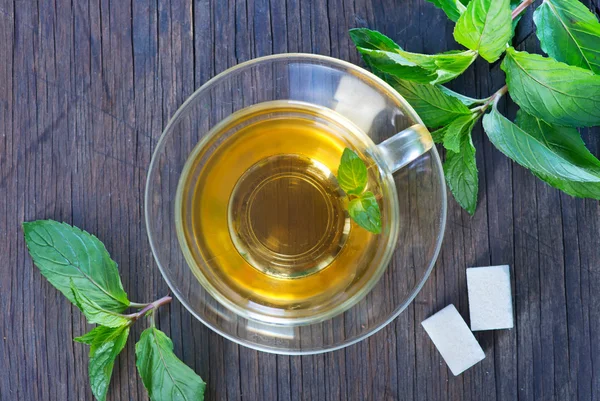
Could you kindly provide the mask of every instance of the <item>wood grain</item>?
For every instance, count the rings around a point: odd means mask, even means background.
[[[41,218],[63,219],[98,235],[117,261],[130,298],[142,302],[169,292],[152,258],[143,221],[143,196],[147,166],[163,127],[186,97],[215,74],[252,57],[284,52],[308,52],[328,55],[360,63],[346,30],[359,26],[381,30],[411,52],[434,52],[459,48],[452,38],[452,25],[441,11],[425,0],[286,0],[176,0],[170,1],[0,0],[0,367],[0,400],[92,400],[87,380],[87,348],[71,340],[88,329],[82,316],[34,270],[23,241],[21,222]],[[499,400],[600,400],[600,206],[597,201],[573,199],[550,188],[495,150],[477,126],[474,136],[480,176],[480,204],[474,217],[470,217],[450,199],[446,238],[436,269],[413,304],[389,326],[368,339],[343,350],[317,356],[294,357],[269,355],[238,346],[205,328],[176,301],[159,314],[158,325],[173,338],[176,353],[208,382],[207,400]],[[469,318],[464,270],[469,265],[511,264],[516,322],[514,330],[476,333],[487,359],[459,377],[452,376],[420,326],[422,319],[451,302],[465,318]],[[148,397],[135,371],[134,342],[130,342],[116,363],[109,400],[144,400]],[[499,66],[479,61],[450,86],[468,95],[487,96],[504,84]],[[515,37],[520,49],[539,51],[529,10]],[[583,136],[593,153],[600,154],[599,128],[583,130]],[[511,102],[500,106],[511,116],[517,109]],[[585,1],[593,12],[599,13],[597,2]],[[131,335],[137,338],[144,327],[135,327]]]

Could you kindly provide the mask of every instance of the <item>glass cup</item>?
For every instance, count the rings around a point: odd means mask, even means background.
[[[413,110],[399,94],[376,76],[352,64],[328,57],[305,54],[281,54],[248,61],[219,74],[196,91],[178,110],[163,132],[152,158],[146,188],[146,223],[153,254],[164,277],[174,294],[192,314],[212,329],[237,343],[267,352],[290,354],[305,354],[323,352],[347,346],[381,329],[410,304],[431,272],[440,248],[446,220],[446,192],[440,160],[429,133]],[[265,162],[255,163],[250,159],[260,153],[261,143],[253,152],[239,153],[232,144],[247,127],[270,121],[289,121],[294,119],[325,128],[372,163],[371,173],[378,185],[382,210],[382,233],[368,254],[355,256],[347,274],[326,276],[330,262],[357,248],[346,238],[325,238],[292,260],[284,252],[274,261],[262,264],[261,237],[255,244],[243,235],[244,230],[234,230],[238,182],[203,177],[201,171],[216,160],[231,163],[220,171],[231,172],[238,169],[242,175]],[[259,302],[260,283],[233,285],[237,269],[241,266],[257,267],[256,275],[277,276],[284,295],[296,289],[299,278],[321,277],[321,282],[332,283],[329,291],[316,292],[302,301]],[[216,203],[213,209],[200,210],[195,218],[192,214],[196,191],[190,190],[196,182],[208,189],[222,192],[229,202]],[[222,221],[230,230],[204,231],[207,240],[194,241],[191,226],[196,221]],[[274,131],[264,139],[266,148],[270,141],[285,142],[285,131]],[[228,271],[216,267],[224,256],[235,258]],[[349,229],[349,218],[341,216],[345,234]],[[212,253],[206,251],[203,244],[210,244]],[[249,202],[239,201],[241,211]],[[317,165],[317,173],[325,171]],[[329,178],[332,171],[322,173]]]

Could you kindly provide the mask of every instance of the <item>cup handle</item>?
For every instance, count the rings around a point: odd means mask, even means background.
[[[384,158],[386,165],[392,173],[400,169],[428,151],[433,147],[433,140],[430,133],[424,125],[416,124],[391,137],[377,145],[377,146]]]

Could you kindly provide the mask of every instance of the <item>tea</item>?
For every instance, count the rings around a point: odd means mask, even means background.
[[[348,199],[338,185],[335,177],[342,153],[346,147],[353,149],[366,162],[368,169],[368,190],[375,194],[379,202],[384,230],[390,222],[385,197],[390,195],[390,189],[383,185],[380,171],[368,152],[369,141],[359,129],[334,112],[301,103],[277,102],[268,105],[262,104],[236,113],[213,129],[209,142],[200,144],[187,161],[180,183],[177,197],[180,233],[189,264],[203,284],[214,296],[229,307],[260,319],[260,314],[282,318],[301,318],[327,312],[351,301],[376,273],[377,266],[373,262],[385,247],[387,239],[385,233],[375,235],[358,226],[350,219],[346,210]]]

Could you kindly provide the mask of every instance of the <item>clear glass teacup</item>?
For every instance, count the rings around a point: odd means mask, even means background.
[[[164,276],[177,298],[199,319],[218,332],[239,343],[269,352],[290,353],[315,353],[347,345],[373,333],[399,314],[414,298],[430,272],[439,251],[446,218],[446,194],[440,162],[428,131],[408,104],[391,87],[367,71],[340,60],[308,54],[283,54],[252,60],[225,71],[201,87],[180,108],[166,128],[158,144],[151,163],[146,190],[146,221],[153,253]],[[341,154],[347,147],[356,153],[368,167],[368,190],[374,194],[381,211],[381,233],[373,234],[358,225],[347,215],[349,196],[340,189],[336,179]]]

